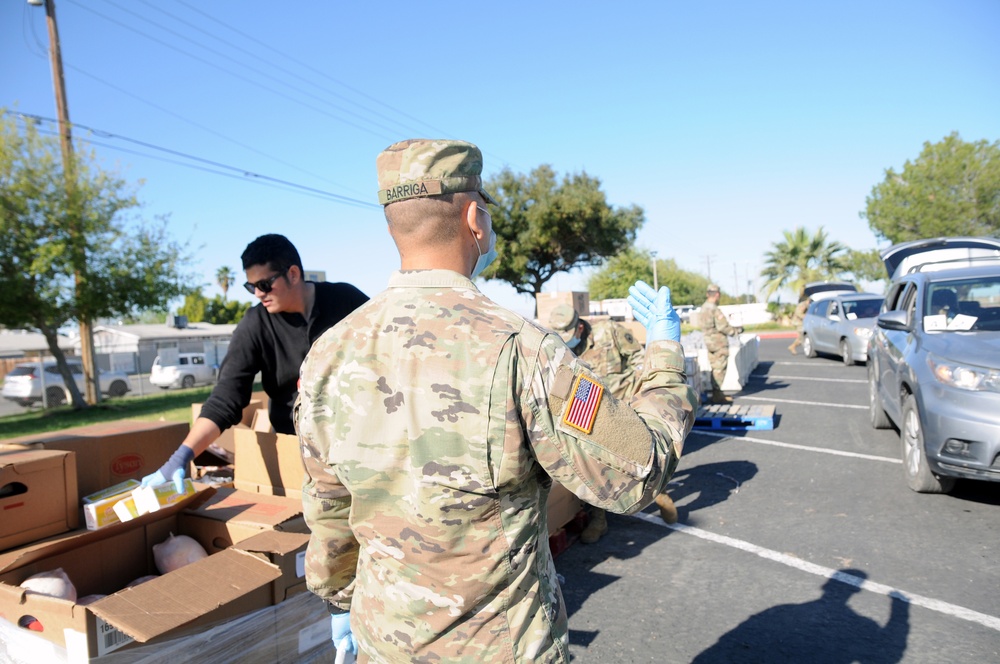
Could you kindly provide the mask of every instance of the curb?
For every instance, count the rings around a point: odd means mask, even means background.
[[[795,339],[798,335],[798,331],[763,331],[755,334],[762,339]]]

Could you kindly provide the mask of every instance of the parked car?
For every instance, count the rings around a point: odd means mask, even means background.
[[[190,388],[198,384],[210,384],[214,383],[216,376],[215,366],[208,364],[205,353],[179,353],[175,351],[161,351],[154,361],[150,375],[150,383],[163,389],[173,388]]]
[[[870,421],[874,428],[887,428],[894,422],[900,431],[903,464],[908,487],[920,493],[950,492],[957,477],[1000,482],[1000,240],[988,238],[940,238],[893,245],[881,254],[892,281],[869,346],[868,376]]]
[[[881,294],[856,293],[840,294],[811,303],[803,319],[803,335],[802,344],[804,355],[815,358],[818,352],[839,355],[846,366],[850,366],[857,362],[866,362],[868,345],[876,319],[883,302]]]
[[[54,359],[43,362],[41,372],[38,362],[20,364],[14,367],[5,377],[2,392],[4,398],[25,407],[42,402],[43,384],[49,407],[68,403],[72,398]],[[110,397],[122,397],[133,389],[129,375],[120,371],[98,371],[98,383],[101,393]],[[82,364],[78,359],[68,359],[67,363],[79,390],[84,391],[84,376]]]
[[[698,307],[694,305],[678,305],[674,307],[674,308],[683,322],[690,322],[692,312],[698,311]]]

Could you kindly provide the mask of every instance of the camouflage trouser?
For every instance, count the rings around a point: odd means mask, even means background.
[[[708,355],[709,363],[712,370],[712,389],[721,391],[727,371],[729,352],[728,345],[723,348],[715,351],[709,350]]]

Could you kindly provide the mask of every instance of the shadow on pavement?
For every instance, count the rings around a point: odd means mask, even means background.
[[[813,601],[800,604],[785,604],[774,606],[751,617],[727,633],[692,661],[696,664],[782,663],[847,664],[855,662],[875,662],[889,664],[901,661],[905,652],[909,628],[909,601],[898,593],[890,593],[890,616],[885,626],[852,610],[847,603],[850,597],[861,590],[860,584],[868,575],[861,570],[845,569],[822,585],[822,596]]]

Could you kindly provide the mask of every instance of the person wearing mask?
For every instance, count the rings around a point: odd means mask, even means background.
[[[664,288],[657,292],[640,282],[633,289],[634,306],[648,329],[645,365],[630,404],[616,399],[593,371],[577,359],[558,336],[489,300],[473,283],[497,254],[489,206],[496,204],[482,186],[482,153],[465,141],[413,139],[388,146],[376,159],[380,201],[401,262],[385,290],[318,339],[304,362],[295,419],[306,473],[303,510],[312,533],[305,560],[307,586],[329,604],[335,647],[360,654],[360,661],[569,662],[567,617],[547,537],[546,499],[552,482],[560,482],[585,501],[619,513],[632,513],[653,502],[673,472],[694,418],[696,397],[685,381],[679,319]]]
[[[268,394],[270,423],[277,433],[295,434],[291,414],[297,391],[300,365],[313,342],[324,332],[368,300],[367,296],[349,283],[321,283],[306,281],[299,253],[287,238],[278,234],[265,234],[249,243],[241,257],[247,280],[243,286],[259,300],[259,304],[249,309],[237,326],[220,369],[218,381],[182,444],[163,466],[141,480],[144,485],[174,481],[179,492],[191,461],[210,446],[225,430],[241,421],[243,411],[250,402],[256,375],[260,373],[263,390]]]

